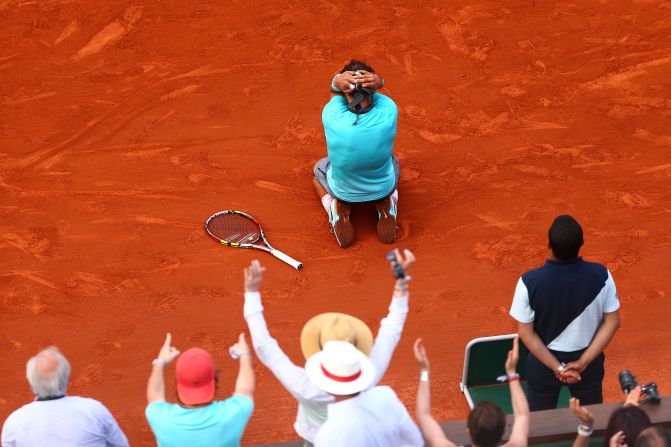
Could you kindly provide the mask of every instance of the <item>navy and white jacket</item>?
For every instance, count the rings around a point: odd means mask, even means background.
[[[614,281],[608,269],[601,264],[585,261],[580,257],[566,262],[549,260],[541,267],[525,272],[518,282],[509,314],[518,321],[524,323],[534,322],[534,330],[550,350],[565,352],[572,352],[584,349],[589,345],[602,321],[603,313],[615,312],[620,306]]]

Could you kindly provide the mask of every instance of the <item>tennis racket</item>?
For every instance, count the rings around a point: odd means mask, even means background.
[[[205,228],[208,234],[223,245],[239,248],[249,248],[261,250],[269,253],[298,270],[302,268],[303,264],[271,246],[266,238],[263,230],[258,222],[250,215],[240,211],[234,210],[226,210],[217,213],[208,218],[205,224]],[[255,243],[262,240],[263,245]]]

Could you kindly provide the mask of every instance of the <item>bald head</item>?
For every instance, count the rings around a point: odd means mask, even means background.
[[[67,390],[70,374],[70,364],[60,351],[56,347],[52,346],[43,350],[29,360],[26,367],[26,376],[33,392],[38,398],[43,398],[64,395]]]

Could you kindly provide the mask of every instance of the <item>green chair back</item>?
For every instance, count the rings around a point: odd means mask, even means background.
[[[508,383],[501,383],[496,381],[497,377],[505,374],[504,365],[516,334],[508,334],[499,336],[486,337],[475,339],[468,343],[465,354],[462,387],[469,396],[473,404],[483,400],[488,400],[494,402],[507,414],[512,414],[512,408]],[[520,376],[522,386],[526,394],[528,387],[526,381],[526,359],[528,355],[528,350],[520,340],[519,344],[520,352],[517,370]],[[568,387],[562,387],[557,408],[567,408],[570,395]]]

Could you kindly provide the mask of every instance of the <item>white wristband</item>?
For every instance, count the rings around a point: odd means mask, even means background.
[[[422,370],[420,373],[420,379],[418,379],[422,382],[428,382],[429,380],[429,371],[425,370]]]
[[[584,424],[580,424],[579,426],[578,424],[577,431],[578,435],[585,437],[587,437],[591,436],[593,432],[593,428],[585,425]]]
[[[331,87],[333,91],[339,92],[343,91],[340,88],[335,85],[335,80],[340,74],[338,73],[333,77]]]

